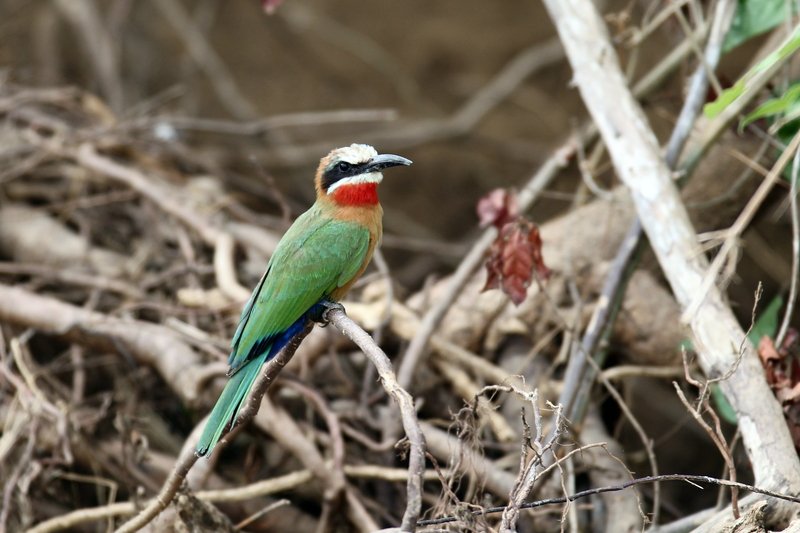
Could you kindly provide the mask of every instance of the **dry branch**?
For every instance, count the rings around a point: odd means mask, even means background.
[[[125,257],[119,254],[93,245],[83,236],[67,228],[60,222],[43,211],[20,204],[5,203],[0,208],[0,250],[18,261],[76,269],[77,265],[85,265],[98,274],[112,278],[125,274],[128,262]],[[43,243],[57,243],[57,245],[43,245]]]
[[[531,393],[517,389],[509,388],[531,404],[534,420],[533,435],[523,441],[520,460],[520,470],[513,489],[509,497],[509,504],[503,512],[500,528],[501,533],[515,533],[521,505],[527,500],[539,477],[548,465],[544,464],[544,453],[555,453],[554,448],[557,444],[557,440],[563,431],[564,421],[562,417],[562,406],[556,406],[553,417],[552,428],[547,437],[544,432],[540,408],[538,404],[538,391],[535,390]],[[533,457],[526,463],[528,447],[533,451]]]
[[[174,391],[189,405],[195,404],[203,389],[204,379],[200,357],[171,331],[163,326],[142,321],[121,319],[68,304],[52,298],[31,293],[23,289],[0,284],[0,320],[26,327],[51,335],[62,336],[79,344],[99,347],[113,351],[127,350],[139,363],[155,368]]]
[[[421,512],[422,498],[422,480],[425,469],[425,438],[416,415],[413,399],[398,383],[390,361],[369,335],[347,316],[341,308],[326,309],[325,319],[329,321],[358,345],[376,368],[382,384],[384,388],[397,404],[401,413],[402,424],[410,444],[409,457],[409,475],[407,485],[407,503],[401,525],[402,531],[414,531]]]

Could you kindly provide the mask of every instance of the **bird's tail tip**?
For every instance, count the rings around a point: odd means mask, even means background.
[[[195,448],[195,453],[199,458],[211,453],[227,429],[232,427],[245,399],[253,385],[266,358],[266,354],[260,358],[251,361],[232,376],[226,385],[209,416],[202,434]]]
[[[226,429],[230,427],[235,419],[241,400],[239,400],[234,405],[223,407],[224,413],[218,413],[216,407],[207,421],[206,426],[195,448],[195,456],[202,457],[208,455],[213,451],[224,433]]]

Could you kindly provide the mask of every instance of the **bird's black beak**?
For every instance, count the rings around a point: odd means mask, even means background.
[[[380,154],[370,159],[365,168],[365,172],[378,172],[386,168],[397,166],[407,166],[412,164],[412,161],[406,158],[397,155],[389,154]]]

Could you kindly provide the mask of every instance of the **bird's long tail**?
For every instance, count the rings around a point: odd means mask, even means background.
[[[196,453],[201,456],[205,455],[213,449],[228,426],[235,421],[244,401],[253,385],[270,353],[269,349],[260,356],[250,361],[230,378],[210,414],[196,448]]]
[[[258,345],[262,351],[261,355],[253,358],[231,376],[210,414],[196,448],[196,455],[203,456],[210,452],[220,439],[226,428],[235,421],[242,407],[244,401],[254,384],[264,364],[275,355],[307,326],[310,317],[318,316],[323,308],[320,304],[315,304],[284,331],[273,337],[261,341]]]

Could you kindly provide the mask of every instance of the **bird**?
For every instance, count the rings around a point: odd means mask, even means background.
[[[381,237],[383,211],[378,198],[378,185],[383,179],[382,171],[391,167],[412,165],[412,160],[396,155],[378,153],[371,145],[352,144],[333,150],[320,160],[315,177],[316,201],[308,210],[298,217],[282,237],[270,259],[264,273],[243,309],[237,328],[232,338],[227,382],[209,416],[195,450],[198,456],[206,455],[214,448],[227,428],[233,424],[264,363],[273,357],[312,320],[319,316],[323,305],[341,300],[366,268]]]

